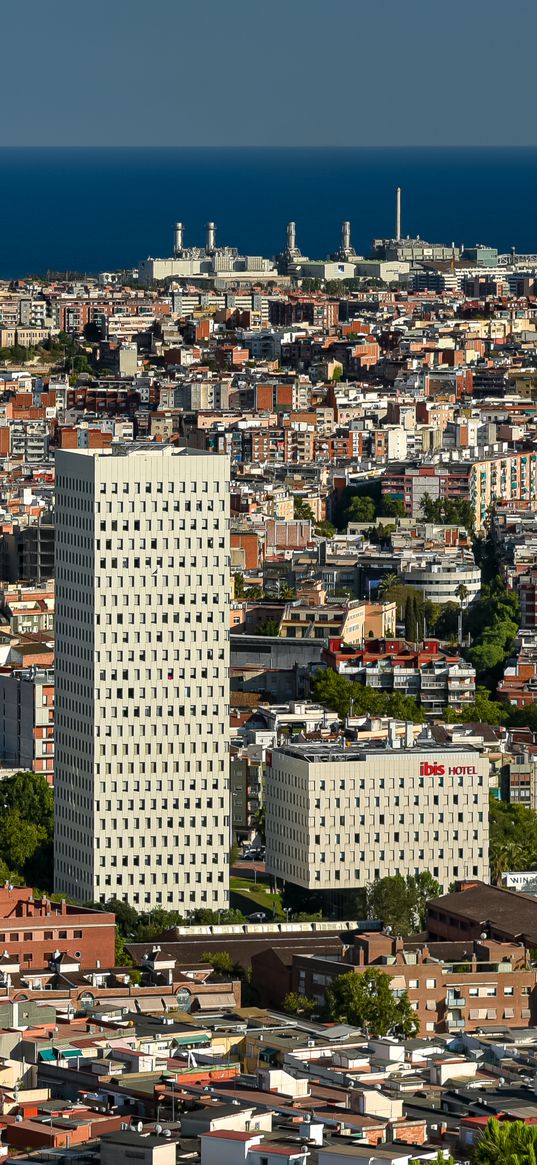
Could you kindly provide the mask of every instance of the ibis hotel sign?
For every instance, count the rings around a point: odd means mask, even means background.
[[[420,762],[420,776],[442,776],[447,775],[458,776],[463,775],[468,776],[477,775],[478,770],[476,765],[459,763],[447,764],[428,760]]]

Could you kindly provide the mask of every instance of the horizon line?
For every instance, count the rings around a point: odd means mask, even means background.
[[[276,149],[287,150],[419,150],[439,151],[456,149],[461,150],[537,150],[537,141],[533,143],[486,143],[482,144],[470,143],[435,143],[377,144],[309,144],[291,143],[281,144],[237,143],[233,144],[199,143],[178,144],[174,143],[109,143],[105,144],[101,143],[0,143],[0,150],[49,150],[53,149],[84,150],[88,149],[177,150],[185,149],[194,150],[272,150]]]

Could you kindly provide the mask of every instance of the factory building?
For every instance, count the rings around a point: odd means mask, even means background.
[[[206,282],[212,281],[249,283],[268,282],[283,282],[272,260],[257,256],[242,256],[236,247],[217,246],[215,222],[209,221],[206,226],[206,238],[204,247],[185,247],[183,222],[176,222],[174,230],[173,255],[168,258],[149,258],[141,262],[138,268],[138,278],[140,283],[145,286],[168,279],[188,279],[194,282],[200,279]]]

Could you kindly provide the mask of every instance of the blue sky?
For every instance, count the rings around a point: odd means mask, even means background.
[[[537,4],[532,0],[348,0],[159,0],[15,0],[2,6],[1,95],[0,145],[537,145],[535,109],[535,48],[537,41]]]

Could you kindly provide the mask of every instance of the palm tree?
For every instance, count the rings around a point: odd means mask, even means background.
[[[511,841],[505,841],[497,845],[492,845],[490,851],[490,867],[491,879],[495,885],[501,886],[502,875],[507,872],[525,866],[526,858],[522,847]]]
[[[488,1122],[485,1130],[475,1146],[473,1161],[474,1165],[535,1165],[536,1161],[537,1135],[537,1126],[526,1125],[523,1121],[500,1121],[492,1117]]]
[[[394,572],[387,573],[381,578],[378,589],[378,593],[379,597],[387,598],[391,589],[398,584],[399,580],[398,575]]]

